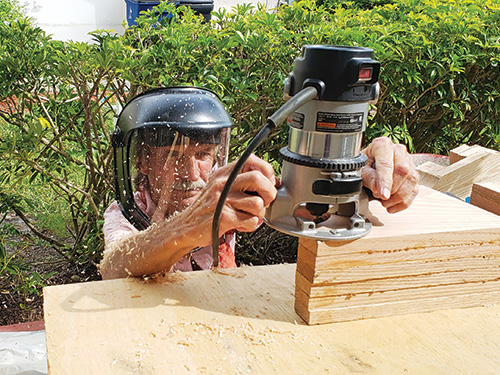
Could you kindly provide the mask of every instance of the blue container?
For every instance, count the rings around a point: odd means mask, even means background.
[[[155,6],[159,5],[160,2],[157,0],[150,1],[146,0],[125,0],[126,6],[126,17],[127,23],[129,27],[135,25],[136,25],[136,19],[141,11],[145,11],[150,10]],[[168,16],[168,13],[160,15],[162,16]]]
[[[141,11],[147,11],[160,4],[160,0],[125,0],[127,8],[126,13],[127,24],[130,26],[136,25],[136,19]],[[204,17],[205,21],[209,21],[211,18],[211,12],[214,8],[214,4],[213,0],[176,0],[174,3],[177,7],[182,5],[191,7],[196,13],[200,14]],[[169,17],[170,14],[167,12],[165,12],[158,18]]]

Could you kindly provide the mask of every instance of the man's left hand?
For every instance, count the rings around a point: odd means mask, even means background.
[[[383,205],[389,213],[395,213],[403,210],[409,207],[418,193],[418,173],[415,169],[412,158],[404,145],[394,144],[389,138],[381,137],[373,140],[367,148],[363,152],[368,158],[368,165],[362,168],[361,173],[364,186],[370,189],[375,197],[381,200]]]

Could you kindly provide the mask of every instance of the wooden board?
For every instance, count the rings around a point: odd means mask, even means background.
[[[470,201],[470,203],[485,210],[493,213],[500,216],[500,179],[497,183],[486,181],[487,182],[477,183],[473,184]]]
[[[375,226],[366,237],[350,242],[320,242],[301,238],[299,244],[296,283],[296,309],[300,316],[310,324],[326,323],[386,316],[395,314],[431,311],[442,308],[470,307],[488,303],[500,302],[500,217],[432,189],[421,187],[421,191],[412,206],[403,212],[389,215],[378,201],[371,201],[364,214]]]
[[[468,156],[467,153],[470,152],[471,146],[466,145],[463,145],[459,146],[454,149],[450,150],[449,155],[449,164],[453,164],[458,161],[463,159]]]
[[[452,310],[315,326],[308,326],[293,312],[295,264],[240,268],[226,275],[208,271],[201,271],[175,275],[163,284],[130,279],[116,280],[50,287],[44,289],[46,329],[49,371],[50,375],[69,374],[248,374],[350,374],[354,373],[377,374],[498,374],[500,364],[500,305]]]
[[[444,166],[430,161],[416,167],[420,178],[420,184],[442,192],[448,192],[464,200],[471,195],[472,183],[486,181],[500,181],[500,152],[476,145],[471,147],[463,145],[451,151],[450,152],[450,166]]]

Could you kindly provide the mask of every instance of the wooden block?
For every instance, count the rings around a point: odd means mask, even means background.
[[[299,240],[296,282],[296,300],[295,307],[298,314],[310,324],[327,323],[391,315],[397,313],[408,313],[423,312],[441,308],[467,307],[500,302],[500,218],[471,205],[425,187],[421,187],[421,191],[412,206],[403,212],[392,215],[388,214],[378,201],[371,201],[364,215],[373,223],[373,230],[363,238],[348,242],[322,242],[306,239]]]
[[[293,311],[295,264],[274,266],[245,267],[223,273],[204,271],[175,274],[161,282],[126,279],[56,286],[44,288],[44,303],[49,375],[82,374],[116,375],[129,374],[320,374],[324,373],[339,374],[368,373],[372,375],[403,374],[497,374],[500,367],[500,306],[450,310],[324,325],[307,326]],[[408,312],[408,303],[393,306],[393,313]],[[324,320],[337,312],[322,310],[314,313]],[[486,304],[496,296],[485,293],[483,299]],[[431,304],[439,304],[442,299],[434,298]],[[374,309],[370,307],[353,307],[353,309]]]
[[[477,183],[473,184],[470,201],[470,203],[485,210],[493,213],[500,216],[500,183],[486,181],[486,182]]]
[[[432,161],[428,161],[416,167],[416,169],[419,174],[419,184],[425,186],[432,188],[437,184],[439,180],[445,173],[447,167],[443,165],[435,163]]]
[[[486,148],[479,145],[467,146],[469,145],[462,145],[450,151],[449,156],[450,165],[465,158],[469,157],[473,155],[488,153],[491,154],[496,154],[497,151]]]
[[[463,158],[446,167],[429,162],[423,164],[417,168],[421,179],[420,183],[425,186],[429,187],[442,192],[448,192],[464,200],[466,198],[470,196],[473,183],[488,180],[500,179],[500,153],[496,151],[487,149],[479,146],[472,146],[460,154]]]
[[[333,322],[343,322],[357,320],[361,316],[365,319],[388,317],[407,314],[414,314],[416,310],[422,313],[426,313],[444,309],[468,308],[478,306],[486,306],[491,305],[492,301],[500,301],[500,294],[499,290],[500,284],[497,283],[490,288],[491,290],[479,292],[473,292],[473,294],[459,294],[464,290],[457,290],[454,295],[421,298],[417,301],[399,300],[396,299],[389,303],[380,303],[372,305],[362,305],[344,306],[336,308],[325,308],[313,309],[307,306],[301,299],[309,300],[307,296],[300,291],[296,291],[296,304],[295,306],[297,313],[312,325],[319,324],[325,324]]]
[[[455,163],[456,162],[465,158],[464,152],[465,152],[470,149],[470,146],[464,144],[464,145],[459,146],[454,149],[450,150],[449,155],[449,157],[450,165]]]

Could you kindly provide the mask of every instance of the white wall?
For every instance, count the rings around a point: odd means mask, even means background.
[[[90,41],[91,37],[86,34],[91,31],[104,28],[114,30],[121,34],[124,30],[121,24],[125,16],[125,5],[124,0],[24,0],[24,2],[29,16],[35,19],[40,27],[52,35],[54,39],[64,40],[85,41]]]
[[[55,39],[62,40],[85,41],[92,40],[88,33],[97,29],[111,29],[121,34],[125,31],[121,23],[125,20],[126,8],[125,0],[20,0],[20,3],[25,4],[28,15],[36,20],[38,25],[47,32]],[[256,4],[259,2],[266,3],[266,0],[214,0],[214,6],[216,10],[221,7],[230,8],[239,3],[251,3]]]

